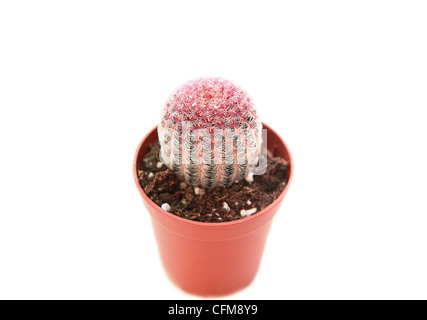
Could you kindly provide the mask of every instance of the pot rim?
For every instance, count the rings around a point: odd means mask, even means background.
[[[278,133],[270,127],[264,123],[262,123],[263,127],[271,132],[278,137],[283,144],[289,155],[289,179],[283,191],[272,203],[262,210],[248,217],[236,220],[224,222],[207,222],[195,221],[183,218],[169,212],[163,209],[151,200],[144,192],[139,182],[137,164],[139,152],[149,136],[157,129],[157,125],[147,133],[138,145],[134,158],[133,169],[134,180],[137,186],[139,192],[145,201],[151,206],[157,209],[157,211],[170,218],[179,222],[199,227],[210,228],[221,228],[234,226],[247,223],[260,218],[265,214],[278,205],[283,199],[288,189],[293,176],[294,166],[292,156],[286,144]]]

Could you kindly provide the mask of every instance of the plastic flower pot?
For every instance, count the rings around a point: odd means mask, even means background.
[[[140,144],[137,150],[133,167],[134,178],[144,204],[149,211],[162,262],[169,277],[175,284],[188,293],[204,296],[217,296],[229,294],[239,290],[250,284],[257,272],[273,218],[280,206],[289,187],[293,173],[293,162],[287,146],[277,133],[264,123],[262,128],[267,129],[267,148],[272,151],[274,156],[280,156],[289,162],[288,182],[284,190],[276,200],[263,210],[252,215],[235,221],[216,223],[198,222],[179,217],[162,209],[146,195],[139,184],[137,171],[144,156],[148,151],[150,145],[158,140],[156,127],[150,131]]]

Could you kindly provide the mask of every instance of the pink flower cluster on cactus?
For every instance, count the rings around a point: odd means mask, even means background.
[[[160,156],[163,163],[175,172],[179,178],[193,186],[208,189],[218,186],[229,186],[234,182],[244,179],[251,181],[253,170],[258,160],[262,139],[261,132],[262,126],[252,101],[245,91],[229,81],[219,78],[201,78],[187,83],[177,89],[168,100],[163,110],[158,130],[160,145]]]

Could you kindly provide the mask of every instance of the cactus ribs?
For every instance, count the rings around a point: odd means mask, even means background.
[[[207,222],[225,222],[244,218],[246,212],[261,211],[274,201],[284,189],[287,183],[289,165],[285,160],[268,153],[267,170],[264,175],[254,176],[254,180],[251,184],[244,180],[235,183],[229,187],[217,187],[206,192],[202,189],[196,188],[178,180],[174,172],[161,163],[159,157],[159,144],[155,143],[145,156],[138,170],[140,184],[147,196],[160,207],[164,204],[169,204],[170,212],[180,217],[196,221]]]

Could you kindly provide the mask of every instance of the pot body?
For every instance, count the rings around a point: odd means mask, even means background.
[[[137,150],[134,165],[134,177],[144,203],[150,214],[162,262],[170,279],[183,290],[194,294],[206,296],[218,296],[228,294],[243,288],[253,280],[257,272],[273,217],[278,210],[291,181],[293,173],[293,162],[289,151],[282,139],[270,128],[263,123],[263,128],[267,130],[267,147],[276,156],[280,156],[289,162],[288,183],[285,189],[279,197],[265,209],[249,217],[234,221],[219,223],[209,223],[197,222],[178,217],[162,209],[148,198],[139,185],[137,170],[151,143],[158,141],[156,127],[144,138]]]

